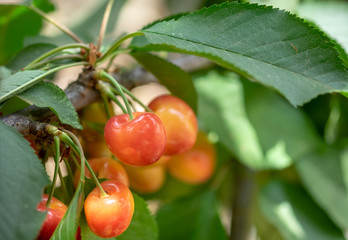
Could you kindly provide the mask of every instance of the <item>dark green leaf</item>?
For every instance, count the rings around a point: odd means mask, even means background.
[[[149,71],[155,75],[160,82],[162,84],[174,95],[180,98],[186,102],[195,112],[197,108],[197,95],[190,75],[175,65],[157,56],[146,53],[140,52],[135,52],[130,54],[141,64]]]
[[[0,106],[0,113],[3,115],[1,116],[7,115],[22,109],[30,105],[25,101],[15,96],[6,101],[2,104]]]
[[[348,228],[348,193],[344,175],[343,162],[344,159],[341,159],[339,152],[331,150],[320,152],[314,152],[305,156],[297,162],[296,166],[299,174],[306,187],[316,201],[327,213],[335,223],[343,229]]]
[[[64,216],[60,222],[51,238],[51,240],[73,239],[75,239],[75,236],[77,231],[78,225],[78,221],[83,205],[83,195],[84,197],[83,190],[83,184],[80,182],[70,203],[69,204],[68,208]]]
[[[160,235],[160,240],[205,240],[218,239],[220,240],[227,239],[226,233],[221,223],[218,211],[218,202],[215,193],[211,191],[207,191],[199,194],[197,194],[173,201],[164,205],[159,209],[156,217],[159,225]]]
[[[267,220],[274,224],[285,239],[290,240],[307,240],[311,239],[320,240],[345,240],[344,236],[341,230],[334,225],[327,216],[315,203],[301,187],[291,185],[278,181],[270,181],[262,190],[260,194],[260,206],[263,213]]]
[[[50,82],[40,82],[31,88],[25,91],[19,95],[19,97],[39,107],[49,107],[59,118],[62,123],[67,124],[75,128],[82,129],[78,116],[75,109],[65,94],[64,91],[54,84]]]
[[[10,127],[4,124],[0,120],[0,190],[1,194],[0,201],[0,233],[1,239],[11,240],[26,239],[30,240],[35,239],[40,229],[42,222],[45,218],[45,214],[41,213],[36,210],[37,205],[41,199],[41,196],[44,186],[49,183],[48,177],[42,165],[30,145],[20,134]]]
[[[329,35],[340,43],[348,53],[348,38],[347,40],[348,32],[348,28],[346,27],[348,20],[348,3],[341,1],[322,1],[318,2],[314,1],[308,2],[302,2],[299,6],[297,11],[298,15],[302,17],[310,20],[317,24],[317,25]]]
[[[36,43],[38,44],[33,44],[28,46],[24,48],[13,58],[8,62],[7,67],[13,70],[14,71],[18,71],[25,67],[26,66],[32,61],[43,54],[56,47],[55,45],[46,43]]]
[[[26,90],[38,82],[41,81],[42,75],[46,72],[39,70],[30,70],[28,71],[24,71],[18,72],[2,80],[1,79],[0,98],[0,102],[2,102],[17,94],[19,94],[24,91]]]
[[[233,74],[223,76],[213,72],[211,72],[195,80],[195,86],[198,93],[199,99],[198,119],[200,120],[200,124],[203,129],[211,130],[217,133],[219,139],[229,150],[237,155],[239,160],[253,169],[260,169],[268,167],[264,161],[263,154],[256,134],[246,115],[244,103],[243,87],[237,76]]]
[[[320,144],[320,140],[311,123],[304,114],[301,109],[296,109],[274,92],[257,84],[244,81],[245,97],[246,107],[248,116],[258,135],[262,148],[266,154],[267,161],[269,161],[270,166],[281,168],[287,167],[295,160],[299,157],[311,151]],[[277,154],[277,150],[281,152],[285,154]],[[275,153],[274,157],[271,156]]]
[[[295,106],[302,104],[321,94],[332,92],[348,92],[348,74],[331,40],[324,34],[290,13],[269,7],[255,5],[253,4],[227,3],[206,8],[174,20],[160,22],[142,30],[149,42],[164,50],[169,50],[193,54],[205,57],[223,66],[234,70],[248,78],[252,78],[279,91]],[[131,47],[135,49],[142,48],[144,46],[137,46],[134,41]]]

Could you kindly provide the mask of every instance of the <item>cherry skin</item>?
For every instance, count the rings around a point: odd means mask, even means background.
[[[89,159],[88,162],[90,165],[94,173],[96,174],[97,178],[105,178],[111,180],[115,180],[120,182],[124,184],[128,187],[129,186],[129,182],[127,173],[123,166],[118,162],[115,160],[111,158],[96,158],[92,159]],[[80,177],[80,172],[81,171],[77,170],[74,178],[74,182],[76,187]],[[89,170],[85,166],[85,175],[87,178],[91,178],[91,174]]]
[[[108,195],[103,197],[99,188],[97,187],[89,193],[84,204],[84,211],[88,225],[94,234],[100,237],[109,238],[118,236],[124,232],[128,227],[131,221],[134,211],[134,201],[133,196],[128,187],[121,183],[113,180],[109,180],[101,183],[101,185],[104,190]]]
[[[163,164],[157,164],[160,160],[152,165],[141,167],[137,167],[126,165],[124,166],[126,170],[129,177],[130,185],[131,189],[143,194],[148,194],[153,193],[159,190],[163,186],[166,177],[165,168]]]
[[[207,136],[203,132],[199,132],[197,136],[196,142],[192,148],[188,151],[171,157],[171,158],[167,164],[167,167],[170,174],[176,178],[184,182],[191,184],[197,184],[202,183],[206,181],[211,177],[214,172],[216,159],[215,156],[215,150],[214,145],[209,142]]]
[[[179,98],[172,95],[162,95],[152,100],[148,107],[160,118],[164,125],[166,133],[166,147],[163,155],[173,155],[178,154],[184,152],[188,150],[192,147],[195,142],[196,136],[198,130],[198,126],[197,121],[195,114],[191,108],[184,101]]]
[[[129,120],[129,114],[116,115],[109,119],[105,126],[104,135],[105,140],[111,152],[121,161],[127,164],[135,166],[143,166],[151,164],[157,161],[163,154],[166,142],[166,136],[164,127],[160,119],[153,113],[144,112],[146,113],[134,112],[134,120]]]
[[[49,207],[45,207],[48,199],[48,195],[47,194],[43,194],[42,198],[37,207],[37,210],[41,212],[47,212],[47,214],[42,226],[38,238],[37,236],[37,240],[49,240],[54,232],[59,223],[63,217],[67,209],[67,206],[59,200],[53,197],[51,198],[51,202]]]

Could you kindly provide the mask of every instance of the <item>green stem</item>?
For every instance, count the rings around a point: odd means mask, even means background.
[[[95,72],[97,78],[106,79],[110,81],[111,83],[116,89],[119,93],[123,100],[127,110],[130,120],[133,120],[134,118],[134,117],[131,110],[128,100],[126,98],[120,85],[113,77],[104,71],[98,71],[100,72]]]
[[[68,200],[69,200],[70,203],[70,197],[68,192],[67,187],[65,183],[64,178],[61,171],[60,166],[58,169],[58,173],[61,183],[62,188],[63,188]]]
[[[58,172],[59,167],[60,153],[60,140],[58,136],[54,136],[55,151],[54,155],[55,165],[54,173],[51,188],[51,190],[48,198],[46,204],[47,207],[50,207],[51,200],[54,193],[56,183]]]
[[[109,101],[108,103],[108,99],[105,93],[103,91],[101,94],[101,99],[102,97],[105,112],[107,116],[107,119],[110,119],[112,115],[111,115],[108,105]]]
[[[102,94],[101,94],[102,96],[105,95],[108,97],[118,105],[121,109],[123,113],[127,113],[127,111],[126,109],[117,98],[113,92],[113,88],[108,84],[103,82],[100,80],[99,80],[96,86],[98,90],[100,90]]]
[[[93,180],[98,188],[99,188],[101,192],[100,196],[101,198],[105,197],[109,196],[108,195],[104,190],[101,185],[93,170],[87,161],[84,155],[82,147],[77,137],[71,132],[67,130],[64,131],[69,135],[67,135],[69,138],[68,142],[72,142],[72,146],[71,147],[76,150],[77,150],[80,155],[81,162],[80,177],[80,181],[84,181],[85,171],[85,164],[86,166],[90,172]],[[71,140],[72,137],[74,141]]]
[[[68,172],[68,175],[72,184],[74,181],[73,176],[74,176],[69,162],[67,158],[65,158],[67,157],[63,158],[65,164]]]
[[[120,44],[124,42],[126,40],[133,37],[140,36],[144,35],[144,33],[139,32],[135,32],[124,36],[119,39],[114,43],[111,46],[97,61],[97,62],[101,62],[102,61],[107,57],[114,51],[118,48]]]
[[[150,109],[136,97],[126,88],[123,86],[121,86],[123,91],[132,99],[139,104],[148,112],[152,112],[152,110]]]
[[[102,44],[102,43],[105,33],[108,21],[110,15],[114,0],[109,0],[104,13],[103,19],[101,25],[98,41],[97,46],[97,50],[99,50]]]
[[[40,56],[27,65],[23,70],[29,70],[33,68],[33,65],[45,59],[46,58],[51,56],[61,51],[66,49],[77,48],[82,48],[87,50],[88,52],[90,49],[88,45],[79,43],[75,43],[73,44],[69,44],[61,46],[51,50]]]
[[[57,22],[39,9],[32,5],[30,5],[29,8],[41,16],[46,20],[55,26],[59,29],[64,33],[70,37],[74,40],[79,43],[83,43],[83,41],[74,33],[68,28],[64,25],[61,24]]]
[[[81,170],[81,167],[79,163],[74,155],[75,154],[71,154],[70,156],[73,161],[78,169],[79,170]]]
[[[37,69],[41,66],[45,64],[51,63],[56,61],[65,60],[67,59],[68,60],[72,59],[83,60],[83,57],[81,55],[77,55],[71,54],[70,55],[66,55],[54,57],[34,64],[29,68],[32,69]]]

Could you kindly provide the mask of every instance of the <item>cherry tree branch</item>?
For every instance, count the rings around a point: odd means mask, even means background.
[[[10,126],[14,127],[17,131],[23,135],[27,135],[40,130],[38,129],[43,126],[39,122],[47,122],[51,119],[56,117],[52,111],[48,108],[40,108],[33,105],[19,111],[0,118],[1,121]],[[67,97],[77,111],[96,101],[100,98],[99,92],[95,88],[95,81],[93,78],[93,71],[90,69],[85,69],[79,76],[77,80],[70,84],[65,91]],[[136,67],[128,72],[112,73],[113,76],[117,81],[128,89],[148,83],[157,81],[157,79],[150,73],[145,70],[141,67]],[[170,61],[180,67],[185,71],[192,72],[212,66],[213,64],[209,61],[203,58],[187,55],[181,55],[170,60]]]

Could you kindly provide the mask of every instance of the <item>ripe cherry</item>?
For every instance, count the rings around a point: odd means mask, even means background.
[[[109,238],[118,236],[124,232],[128,227],[131,221],[134,211],[134,200],[131,192],[128,187],[121,183],[113,180],[109,180],[101,183],[102,187],[107,194],[107,196],[102,196],[99,188],[97,187],[89,193],[84,204],[84,211],[88,225],[93,232],[98,236],[105,238]]]
[[[95,158],[93,159],[89,159],[88,162],[90,165],[95,174],[96,174],[97,178],[105,178],[111,180],[115,180],[120,182],[124,184],[128,187],[129,186],[129,182],[128,178],[127,173],[124,168],[120,163],[115,160],[111,158]],[[77,185],[78,179],[79,181],[80,174],[79,170],[77,170],[75,175],[74,180],[75,185]],[[85,171],[85,175],[87,178],[91,178],[91,174],[87,168],[86,166]]]
[[[166,177],[165,168],[162,164],[157,164],[158,162],[155,163],[155,164],[148,166],[141,167],[137,167],[126,165],[125,164],[125,168],[129,177],[130,185],[131,189],[136,191],[140,193],[147,194],[155,192],[159,190],[163,185]]]
[[[188,150],[192,147],[195,142],[196,136],[198,129],[197,120],[195,114],[191,108],[184,101],[179,98],[172,95],[161,95],[153,100],[149,105],[149,108],[154,111],[157,116],[161,119],[165,128],[166,134],[166,147],[163,155],[171,155],[178,154],[184,152]]]
[[[157,161],[162,155],[165,147],[166,141],[165,129],[160,119],[155,114],[146,112],[145,113],[135,112],[133,120],[129,120],[129,114],[116,115],[109,119],[105,127],[104,134],[105,140],[110,150],[118,159],[127,164],[135,166],[143,166],[151,164]]]
[[[197,136],[196,142],[192,148],[188,151],[171,157],[171,158],[167,164],[168,170],[171,175],[184,182],[192,184],[197,184],[202,183],[208,180],[212,175],[214,171],[216,159],[215,158],[215,150],[214,145],[210,143],[207,137],[203,132],[199,132]]]
[[[47,194],[43,194],[42,198],[37,207],[37,210],[41,212],[47,212],[47,214],[42,226],[38,238],[37,236],[37,240],[49,240],[54,232],[59,223],[63,217],[67,209],[67,206],[59,200],[53,197],[51,199],[50,206],[46,208],[47,199],[48,201],[48,196]]]

